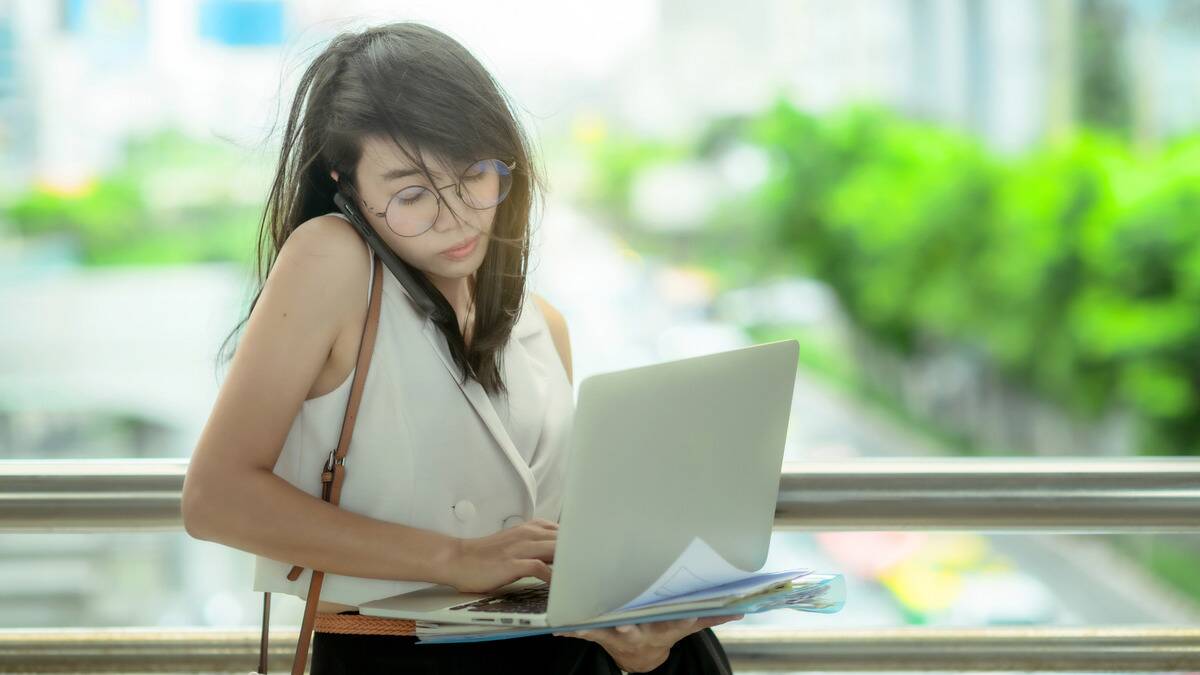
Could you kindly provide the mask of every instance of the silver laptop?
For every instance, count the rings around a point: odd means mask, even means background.
[[[568,461],[551,584],[529,576],[489,593],[461,593],[449,586],[439,585],[362,604],[359,613],[376,616],[499,626],[568,626],[592,621],[634,600],[663,574],[697,536],[730,564],[747,572],[761,569],[769,549],[798,360],[798,342],[790,339],[589,376],[581,382],[568,447]]]

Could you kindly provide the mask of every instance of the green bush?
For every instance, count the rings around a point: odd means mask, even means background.
[[[83,265],[155,265],[190,262],[227,261],[251,263],[257,222],[266,192],[265,167],[248,162],[223,146],[189,139],[169,130],[130,140],[122,163],[109,173],[97,177],[78,190],[64,191],[38,184],[0,208],[15,234],[30,238],[51,234],[67,234],[77,241]],[[261,182],[264,187],[258,200],[240,186]]]
[[[769,159],[769,177],[757,191],[717,208],[694,255],[709,261],[732,255],[745,259],[739,268],[766,277],[780,273],[811,274],[829,283],[856,324],[904,353],[929,340],[966,345],[985,355],[998,369],[1081,416],[1096,415],[1116,404],[1133,409],[1142,425],[1141,451],[1151,454],[1197,454],[1200,431],[1200,236],[1200,137],[1179,140],[1152,155],[1141,155],[1114,137],[1091,131],[1013,158],[996,155],[965,134],[902,118],[879,108],[856,108],[817,118],[781,102],[738,124],[738,140],[759,147]],[[625,139],[613,182],[631,186],[641,157]],[[733,250],[727,244],[734,229],[741,243]],[[615,189],[605,194],[616,201],[628,196]],[[600,176],[613,169],[601,160]]]

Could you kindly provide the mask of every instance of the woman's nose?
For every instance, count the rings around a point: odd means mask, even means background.
[[[464,225],[474,227],[471,210],[457,195],[453,188],[442,191],[443,199],[442,207],[437,220],[434,225],[434,229],[440,232],[451,231],[457,227]]]

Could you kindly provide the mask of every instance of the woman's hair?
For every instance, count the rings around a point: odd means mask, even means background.
[[[473,375],[489,394],[504,390],[500,354],[518,317],[524,292],[530,238],[529,223],[533,200],[541,191],[541,177],[531,169],[529,144],[497,82],[461,44],[442,32],[420,23],[400,22],[337,35],[305,70],[293,99],[274,178],[260,224],[256,262],[257,291],[246,316],[224,341],[217,357],[221,364],[230,339],[246,324],[261,294],[266,277],[287,237],[306,220],[338,210],[333,201],[337,186],[329,172],[337,170],[340,181],[353,181],[365,136],[389,137],[432,183],[432,175],[420,156],[422,150],[452,168],[484,157],[516,162],[510,193],[496,209],[487,252],[476,274],[474,294],[476,320],[469,350],[448,302],[420,271],[408,266],[414,278],[444,310],[445,322],[437,322],[465,381]]]

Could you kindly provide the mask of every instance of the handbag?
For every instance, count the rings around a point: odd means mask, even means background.
[[[321,473],[322,499],[333,504],[338,504],[345,475],[345,459],[347,455],[376,337],[380,313],[382,282],[382,264],[377,255],[374,259],[372,290],[356,363],[356,368],[337,448],[330,452]],[[292,668],[292,675],[301,675],[305,672],[316,613],[324,572],[315,570],[311,574],[310,584]],[[258,670],[252,672],[260,674],[267,674],[270,592],[264,592],[261,640]],[[296,580],[304,569],[300,566],[293,566],[286,577],[290,580]]]

